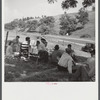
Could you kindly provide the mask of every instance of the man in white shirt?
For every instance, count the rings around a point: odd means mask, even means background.
[[[68,71],[71,75],[72,72],[73,60],[71,56],[70,55],[71,51],[68,49],[66,49],[66,52],[64,52],[59,60],[58,65],[58,69],[61,71]]]

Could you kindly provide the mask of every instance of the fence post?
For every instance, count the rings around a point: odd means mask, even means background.
[[[5,53],[6,55],[6,51],[7,43],[8,35],[9,31],[7,31],[5,43]]]

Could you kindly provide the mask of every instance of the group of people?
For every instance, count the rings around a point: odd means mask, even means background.
[[[71,44],[68,44],[68,47],[64,50],[66,51],[62,53],[61,51],[60,53],[59,46],[60,45],[56,45],[55,48],[55,49],[52,54],[52,63],[56,65],[59,71],[65,71],[69,73],[69,80],[74,81],[88,81],[92,80],[90,81],[95,81],[95,50],[91,50],[90,52],[91,56],[92,57],[88,58],[86,62],[81,63],[77,64],[79,63],[76,63],[75,53],[73,49],[72,51]]]
[[[26,37],[24,42],[22,43],[19,42],[19,38],[21,37],[17,36],[16,37],[14,40],[10,41],[6,49],[6,56],[10,57],[14,57],[14,52],[19,52],[19,55],[22,51],[24,57],[27,59],[29,54],[38,54],[40,58],[40,61],[42,61],[46,63],[47,61],[48,63],[49,57],[50,57],[51,61],[52,64],[56,66],[57,66],[58,70],[61,71],[65,71],[69,73],[69,80],[74,81],[79,81],[77,80],[83,81],[87,81],[92,80],[94,81],[95,77],[94,79],[95,73],[95,50],[93,50],[89,53],[91,53],[91,57],[87,59],[87,61],[82,64],[81,64],[77,66],[76,62],[75,53],[73,49],[72,51],[72,45],[70,44],[68,44],[67,49],[66,47],[65,51],[61,51],[59,45],[55,45],[54,49],[50,56],[49,56],[49,53],[47,47],[47,41],[43,38],[39,38],[38,36],[37,40],[30,40],[30,37]]]
[[[47,42],[44,38],[40,37],[36,37],[38,38],[35,40],[30,40],[30,37],[26,37],[24,41],[22,43],[19,41],[20,37],[21,36],[16,36],[16,38],[11,41],[10,40],[6,49],[6,57],[14,57],[14,56],[16,53],[23,56],[27,59],[28,59],[29,55],[36,54],[38,54],[39,55],[41,60],[43,59],[46,63],[48,61]]]

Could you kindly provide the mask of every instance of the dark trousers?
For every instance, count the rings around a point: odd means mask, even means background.
[[[72,79],[70,80],[75,81],[89,81],[90,79],[86,70],[84,66],[80,66],[80,68],[79,66],[74,74],[73,72]]]
[[[68,73],[68,69],[63,67],[59,65],[57,67],[59,71],[67,71]]]
[[[48,52],[46,51],[40,50],[38,54],[40,57],[40,61],[47,62],[48,62]]]

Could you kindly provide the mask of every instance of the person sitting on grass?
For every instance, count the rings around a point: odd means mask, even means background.
[[[65,49],[65,51],[62,55],[58,62],[58,70],[62,71],[66,71],[70,73],[71,75],[72,73],[72,68],[74,65],[73,61],[74,63],[73,59],[70,54],[71,54],[71,49],[70,51],[67,47],[67,49]]]
[[[74,50],[72,49],[72,45],[70,44],[68,44],[68,49],[72,52],[70,54],[74,61],[78,61],[76,59]]]
[[[51,60],[52,64],[57,65],[58,64],[58,60],[59,60],[62,54],[62,53],[59,49],[59,45],[55,45],[54,50],[51,55]]]
[[[22,55],[26,57],[24,58],[28,58],[29,54],[30,46],[30,37],[26,37],[25,40],[21,45],[21,52],[24,54]]]
[[[14,57],[13,47],[13,43],[14,42],[10,41],[6,49],[6,57],[10,58],[13,57]]]
[[[87,61],[83,63],[84,65],[79,67],[75,73],[74,73],[70,79],[72,81],[95,81],[95,50],[91,50],[93,51],[90,51],[91,55],[91,57],[87,59]]]
[[[39,41],[37,41],[37,45],[38,53],[40,57],[40,60],[44,62],[48,62],[48,53],[44,43],[43,43]]]

